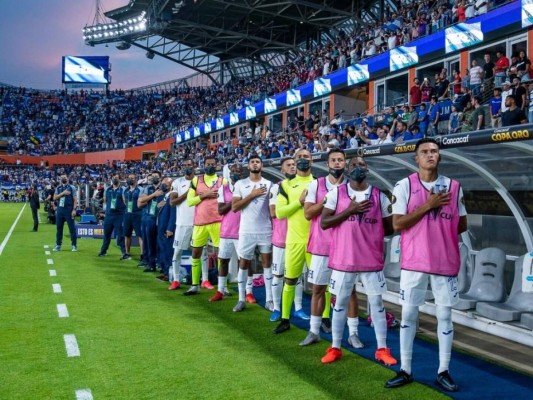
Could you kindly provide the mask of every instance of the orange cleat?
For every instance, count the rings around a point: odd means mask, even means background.
[[[214,288],[214,286],[207,280],[206,280],[201,283],[201,288],[207,289],[209,290],[213,290]]]
[[[218,291],[209,299],[209,302],[213,302],[220,301],[224,299],[224,294],[222,292]]]
[[[395,365],[397,364],[397,360],[391,355],[390,350],[389,348],[382,348],[375,351],[375,358],[378,362],[379,361],[388,366]]]
[[[173,281],[169,287],[168,290],[176,290],[180,288],[180,282],[178,281]]]
[[[247,302],[252,304],[257,302],[257,301],[254,296],[253,293],[249,293],[245,295],[246,302]]]
[[[322,363],[332,363],[342,358],[342,350],[338,348],[333,347],[329,347],[326,352],[326,354],[321,360]]]

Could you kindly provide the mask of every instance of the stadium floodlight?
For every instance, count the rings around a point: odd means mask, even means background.
[[[83,38],[87,45],[93,45],[99,43],[106,43],[123,39],[126,35],[128,40],[135,39],[140,36],[144,35],[148,28],[148,20],[145,18],[146,12],[142,12],[139,16],[112,23],[104,23],[91,26],[87,26],[82,29]]]

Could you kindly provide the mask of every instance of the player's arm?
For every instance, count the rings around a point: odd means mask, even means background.
[[[304,203],[304,199],[301,198],[293,200],[292,202],[289,202],[287,197],[284,193],[283,182],[280,186],[280,192],[276,199],[276,218],[281,219],[287,218],[294,214],[297,211],[303,207]]]
[[[336,205],[337,207],[338,189],[335,189],[328,194],[328,198],[321,215],[321,228],[326,230],[327,229],[332,228],[344,222],[351,216],[358,213],[363,213],[371,207],[371,203],[368,199],[361,202],[351,201],[349,206],[341,212],[335,215]]]
[[[235,189],[236,195],[232,199],[232,203],[231,207],[234,212],[238,212],[245,208],[256,198],[266,194],[267,190],[266,186],[259,185],[255,185],[251,192],[246,197],[241,197],[240,186],[239,190]]]
[[[218,196],[218,212],[221,216],[227,214],[231,209],[232,202],[225,202],[224,199],[224,194],[223,190],[224,186],[219,187]]]
[[[415,225],[431,210],[435,208],[438,208],[449,203],[451,194],[450,192],[438,193],[434,193],[432,188],[431,188],[427,201],[418,208],[410,213],[406,213],[405,215],[395,214],[393,216],[393,226],[394,230],[399,231],[410,228]]]
[[[467,217],[465,216],[460,216],[458,229],[458,233],[460,234],[466,231],[467,231]]]
[[[196,193],[196,189],[198,178],[194,177],[191,183],[191,185],[187,193],[187,198],[186,196],[187,204],[190,208],[191,207],[198,205],[203,199],[201,195],[197,195]]]
[[[73,188],[72,190],[73,200],[73,213],[75,213],[77,209],[78,203],[78,198],[76,189]]]
[[[173,206],[177,206],[187,199],[188,193],[188,192],[183,193],[182,195],[178,195],[178,193],[176,192],[171,192],[170,195],[170,205]]]
[[[316,193],[318,189],[318,181],[316,180],[311,182],[308,188],[308,192],[305,199],[304,208],[304,214],[306,219],[310,220],[317,216],[321,214],[324,206],[322,202],[316,204]]]
[[[384,231],[384,235],[387,236],[394,234],[393,222],[393,218],[391,214],[390,216],[383,218],[382,221]]]

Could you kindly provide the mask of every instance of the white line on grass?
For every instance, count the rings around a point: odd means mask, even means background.
[[[68,310],[66,304],[57,304],[57,309],[59,318],[68,318],[69,316]]]
[[[44,245],[43,248],[48,249],[49,247],[49,245]]]
[[[80,390],[76,390],[75,394],[76,396],[76,400],[93,400],[93,398],[92,393],[90,389],[78,389]]]
[[[80,350],[79,350],[76,338],[74,334],[65,334],[64,336],[64,340],[68,358],[69,357],[76,357],[80,356]]]
[[[57,274],[56,270],[49,270],[49,276],[54,277],[52,276],[57,276]]]
[[[49,251],[45,251],[45,255],[51,255],[51,252]]]
[[[47,259],[47,264],[49,265],[53,265],[54,264],[53,259]]]
[[[24,204],[16,219],[15,220],[10,229],[7,233],[3,241],[0,245],[0,255],[2,254],[4,249],[7,244],[8,240],[9,240],[11,235],[15,228],[17,223],[21,216],[27,203],[24,203]]]
[[[53,292],[56,293],[62,293],[61,286],[60,284],[52,284],[53,288]]]

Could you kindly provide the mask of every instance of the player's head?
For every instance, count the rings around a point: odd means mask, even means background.
[[[352,158],[349,165],[349,171],[348,175],[349,179],[350,179],[359,183],[363,182],[366,178],[368,173],[368,166],[365,159],[361,156],[357,156]]]
[[[297,170],[305,173],[309,171],[311,167],[312,163],[312,160],[310,151],[302,148],[297,150],[294,156],[295,161]]]
[[[233,184],[235,184],[238,180],[242,179],[243,173],[243,168],[241,164],[237,163],[236,163],[234,164],[233,164],[229,167],[230,171],[230,178]]]
[[[209,155],[205,158],[204,165],[204,170],[207,175],[214,175],[216,171],[217,161],[215,157],[210,155]]]
[[[160,183],[162,175],[161,171],[155,170],[151,172],[151,183],[156,186]]]
[[[420,167],[425,168],[437,167],[441,159],[440,152],[440,145],[435,139],[431,138],[423,138],[418,141],[415,146],[415,160]]]
[[[188,158],[183,161],[182,166],[183,172],[185,176],[189,176],[194,174],[195,163],[194,162],[191,158]]]
[[[329,170],[329,174],[336,178],[340,178],[344,172],[346,164],[346,159],[345,154],[343,150],[339,148],[332,148],[328,154],[327,163]]]
[[[257,153],[254,153],[249,156],[248,164],[248,168],[251,174],[252,173],[259,173],[261,172],[263,163],[260,157]]]
[[[291,157],[287,157],[282,160],[281,165],[281,172],[284,174],[286,178],[291,179],[295,177],[296,175],[296,169],[295,160]]]

